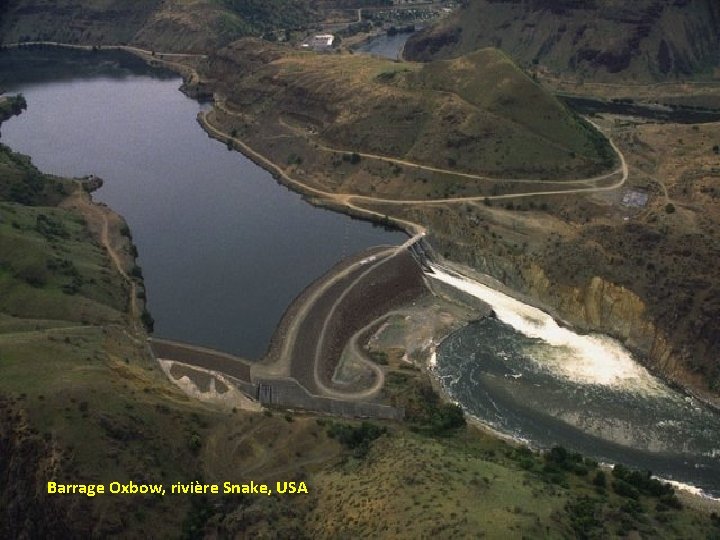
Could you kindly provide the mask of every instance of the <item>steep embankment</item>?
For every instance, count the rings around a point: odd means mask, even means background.
[[[28,0],[8,0],[0,27],[0,35],[5,43],[28,40],[47,40],[72,43],[106,44],[132,41],[137,31],[145,25],[161,4],[160,0],[112,0],[108,2],[100,2],[89,0],[62,0],[58,1]]]
[[[106,207],[92,204],[85,190],[97,187],[98,181],[79,181],[44,175],[25,157],[0,144],[0,454],[0,535],[7,538],[44,537],[106,536],[132,526],[124,517],[135,505],[127,498],[92,500],[85,497],[51,497],[47,492],[46,481],[82,483],[148,479],[170,473],[178,478],[192,478],[198,469],[191,447],[181,444],[193,433],[203,433],[195,419],[186,420],[190,412],[202,415],[202,410],[184,403],[181,395],[175,392],[147,353],[137,314],[139,279],[129,277],[136,255],[123,220]],[[168,535],[176,536],[189,504],[157,504],[155,511],[164,514],[170,524]],[[158,526],[138,523],[131,527],[149,534]]]
[[[267,154],[277,153],[281,145],[287,154],[274,156],[277,162],[292,164],[299,155],[305,169],[313,166],[317,150],[304,151],[301,144],[339,151],[375,154],[445,169],[503,178],[554,178],[565,179],[589,176],[609,170],[613,163],[612,151],[601,136],[523,73],[501,52],[488,48],[454,60],[428,64],[400,63],[359,55],[316,55],[253,40],[240,40],[212,55],[206,69],[206,78],[217,81],[216,88],[228,102],[219,119],[228,132],[236,132]],[[341,163],[317,163],[318,175],[346,175]],[[285,133],[299,146],[279,140],[278,133]],[[398,184],[396,195],[407,195],[407,185]]]
[[[720,43],[720,5],[714,0],[644,0],[629,2],[606,0],[583,2],[572,0],[533,0],[525,2],[510,0],[469,0],[458,12],[437,26],[423,31],[409,40],[405,53],[409,59],[426,61],[454,57],[485,46],[500,47],[523,65],[538,64],[556,72],[574,72],[588,79],[650,80],[709,73],[719,65]]]

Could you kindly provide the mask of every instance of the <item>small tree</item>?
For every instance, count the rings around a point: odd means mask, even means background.
[[[665,210],[667,214],[671,214],[675,213],[675,206],[672,204],[674,203],[667,203],[665,207]]]
[[[607,485],[607,480],[606,475],[604,471],[600,470],[596,474],[593,480],[593,484],[598,487],[605,488]]]
[[[152,333],[154,330],[154,323],[155,323],[154,319],[147,309],[144,309],[141,315],[141,321],[145,327],[148,333]]]

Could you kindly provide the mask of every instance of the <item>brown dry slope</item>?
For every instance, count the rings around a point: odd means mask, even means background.
[[[487,177],[566,180],[603,174],[613,169],[613,152],[603,137],[518,69],[507,56],[493,49],[481,50],[454,61],[429,64],[400,63],[359,55],[317,55],[254,40],[240,40],[212,55],[203,71],[204,77],[215,81],[214,90],[222,96],[223,106],[213,113],[213,123],[227,133],[234,133],[276,163],[292,165],[304,181],[337,192],[363,187],[364,194],[417,191],[421,198],[432,198],[434,188],[444,188],[440,181],[427,181],[436,173],[458,172],[471,174],[455,181],[459,184],[482,188],[471,181]],[[414,170],[415,178],[401,177],[405,161],[426,166],[427,170]],[[361,154],[398,160],[363,167]],[[346,152],[345,160],[338,152],[317,153],[323,147]],[[359,155],[348,160],[353,151]]]

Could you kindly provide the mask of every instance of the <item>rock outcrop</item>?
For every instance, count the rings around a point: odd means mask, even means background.
[[[710,403],[720,407],[720,398],[714,389],[712,376],[693,368],[693,360],[711,364],[714,357],[712,342],[706,347],[707,359],[698,359],[693,347],[701,340],[661,324],[645,301],[631,289],[614,283],[600,275],[593,275],[580,286],[570,285],[549,277],[547,272],[538,264],[508,257],[499,257],[489,252],[461,250],[446,238],[436,238],[432,241],[438,251],[446,253],[454,260],[498,280],[507,287],[507,292],[519,295],[522,300],[540,307],[579,331],[603,334],[619,340],[651,371],[701,397]]]

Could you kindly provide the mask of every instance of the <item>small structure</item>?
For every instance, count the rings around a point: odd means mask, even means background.
[[[649,199],[649,194],[645,192],[637,190],[629,190],[625,192],[622,200],[622,204],[627,207],[641,208],[646,206]]]
[[[309,46],[315,50],[320,51],[331,49],[335,40],[334,35],[330,34],[323,34],[319,35],[315,35],[310,41]]]

